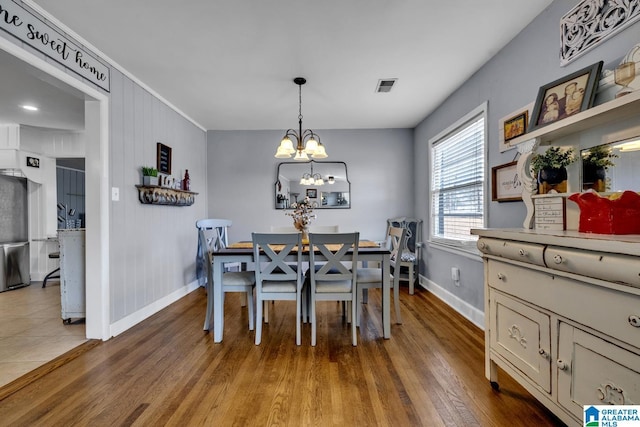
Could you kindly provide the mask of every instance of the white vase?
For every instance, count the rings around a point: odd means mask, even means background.
[[[158,177],[148,176],[143,176],[143,185],[148,186],[157,186],[158,184]]]

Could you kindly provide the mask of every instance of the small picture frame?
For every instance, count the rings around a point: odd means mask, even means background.
[[[503,123],[504,138],[506,142],[525,134],[527,130],[528,118],[528,111],[526,110],[519,114],[508,119]]]
[[[172,151],[171,147],[165,145],[159,142],[157,144],[157,168],[158,172],[166,174],[171,176]]]
[[[35,168],[39,168],[40,166],[40,160],[39,158],[27,156],[26,159],[26,166]]]
[[[310,199],[314,199],[317,198],[317,189],[307,189],[306,192],[306,196],[310,198]]]
[[[534,102],[532,102],[527,105],[499,119],[498,124],[498,136],[500,152],[504,152],[517,146],[517,144],[513,144],[513,140],[525,134],[528,130],[529,118],[533,110]],[[521,121],[524,115],[524,123]]]
[[[542,127],[584,111],[592,106],[603,63],[602,61],[577,71],[569,75],[543,86],[539,89],[529,127],[529,131]]]
[[[517,161],[512,162],[497,166],[492,168],[492,201],[502,202],[521,201],[522,199],[522,183],[517,171]]]

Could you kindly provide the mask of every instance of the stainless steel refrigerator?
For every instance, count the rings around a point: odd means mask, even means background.
[[[19,177],[0,174],[0,292],[28,285],[30,284],[28,221],[28,202],[27,179]]]

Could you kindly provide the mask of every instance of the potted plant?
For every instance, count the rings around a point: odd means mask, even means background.
[[[566,167],[576,160],[573,149],[571,148],[562,151],[560,147],[551,147],[544,153],[535,155],[532,160],[532,167],[538,179],[538,194],[545,194],[552,191],[562,193],[566,192],[566,188],[567,172]]]
[[[157,186],[158,184],[158,171],[156,168],[152,167],[142,167],[143,183],[143,185],[148,186]]]
[[[607,187],[606,178],[606,170],[610,167],[615,166],[614,161],[610,160],[619,156],[613,153],[610,146],[600,145],[591,148],[582,154],[582,180],[583,190],[589,189],[593,189],[600,192],[606,191]]]

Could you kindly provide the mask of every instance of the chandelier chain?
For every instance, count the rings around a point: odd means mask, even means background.
[[[302,85],[299,85],[299,114],[298,119],[301,120],[302,120],[303,116],[301,110],[301,105],[302,101],[301,94],[301,89]]]

